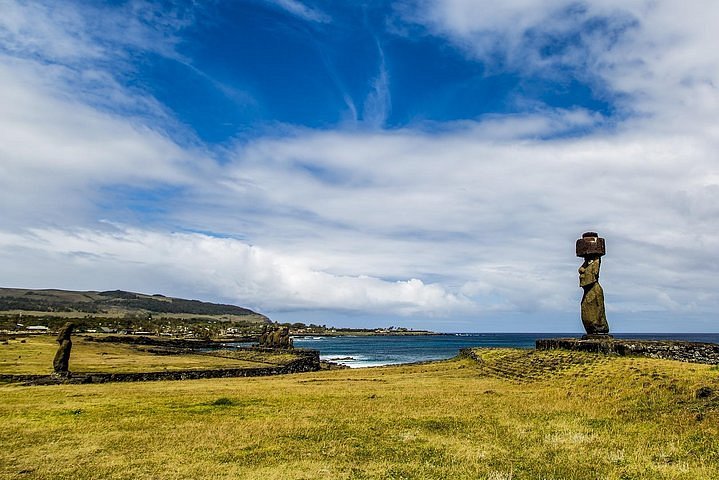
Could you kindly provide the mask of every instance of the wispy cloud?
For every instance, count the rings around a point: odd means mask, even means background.
[[[60,6],[53,2],[24,2],[9,0],[3,3],[3,13],[0,17],[0,54],[8,82],[13,82],[15,73],[22,76],[33,70],[37,78],[31,78],[31,84],[44,90],[40,94],[81,104],[126,117],[135,117],[147,126],[186,135],[188,131],[174,119],[165,105],[127,79],[133,77],[136,67],[134,63],[137,57],[146,54],[154,54],[182,62],[188,62],[178,51],[179,33],[194,21],[194,11],[189,7],[162,7],[158,4],[137,0],[115,5],[95,5],[67,2]]]
[[[405,20],[424,27],[427,33],[445,38],[471,57],[483,62],[489,68],[547,75],[552,76],[557,69],[570,69],[628,113],[662,115],[675,126],[673,119],[678,112],[691,113],[690,118],[679,120],[676,125],[700,116],[702,124],[711,108],[719,65],[711,47],[719,35],[706,23],[719,14],[719,5],[714,2],[693,1],[680,4],[665,0],[650,2],[643,0],[593,2],[568,0],[541,2],[529,0],[507,0],[498,5],[488,0],[410,0],[397,8]]]
[[[61,222],[76,221],[85,213],[96,208],[99,189],[106,185],[127,183],[138,185],[186,182],[192,178],[184,169],[202,168],[202,157],[180,147],[159,132],[151,130],[132,116],[121,116],[82,102],[88,96],[68,97],[66,74],[74,79],[74,74],[63,67],[39,65],[5,58],[0,67],[0,101],[4,105],[0,118],[0,169],[3,174],[0,180],[0,209],[4,225],[16,225],[44,218]],[[116,96],[113,108],[125,100]],[[197,162],[187,163],[191,156]]]
[[[445,37],[468,54],[484,62],[491,68],[547,69],[560,65],[581,65],[590,66],[594,56],[613,47],[627,31],[637,27],[638,21],[632,8],[647,2],[588,2],[569,0],[554,0],[542,2],[530,0],[509,0],[499,4],[486,0],[412,0],[399,4],[398,11],[407,21],[426,27],[427,33]]]
[[[390,81],[384,53],[378,40],[375,38],[380,61],[377,75],[372,82],[370,91],[365,100],[364,104],[363,119],[367,124],[376,128],[383,127],[391,110],[391,104]]]
[[[101,59],[117,59],[127,55],[127,48],[153,52],[172,57],[179,56],[175,48],[179,40],[178,32],[195,21],[192,8],[168,7],[140,0],[133,0],[117,6],[82,4],[68,2],[58,5],[54,2],[23,2],[9,0],[3,3],[3,14],[0,18],[0,37],[2,41],[2,49],[11,54],[25,55],[61,63],[79,62],[83,64]]]
[[[295,16],[308,21],[322,23],[327,23],[331,21],[331,17],[325,13],[315,8],[312,8],[297,0],[265,0],[269,3],[273,4]]]

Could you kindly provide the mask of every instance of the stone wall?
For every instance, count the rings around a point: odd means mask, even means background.
[[[79,337],[89,341],[101,343],[116,343],[147,346],[158,346],[185,349],[218,349],[223,347],[227,340],[220,341],[214,340],[189,339],[173,338],[161,338],[145,336],[129,335],[110,335],[104,336],[80,335]],[[251,337],[239,337],[228,341],[237,342],[252,341]]]
[[[115,373],[87,373],[71,374],[68,378],[55,375],[20,375],[0,374],[0,381],[9,382],[18,382],[31,385],[46,385],[64,383],[92,383],[179,380],[240,377],[254,377],[296,373],[317,371],[321,370],[319,350],[302,349],[304,350],[294,350],[293,353],[300,355],[300,358],[286,364],[272,367],[205,369],[153,372]]]
[[[461,357],[469,358],[479,363],[484,363],[484,361],[480,355],[476,352],[474,348],[463,348],[459,350],[459,352],[458,356]]]
[[[607,339],[593,339],[583,340],[575,338],[559,338],[555,339],[537,339],[536,344],[536,350],[542,350],[561,349],[592,352],[625,356],[631,355],[715,365],[719,364],[719,344],[679,341],[657,340]]]

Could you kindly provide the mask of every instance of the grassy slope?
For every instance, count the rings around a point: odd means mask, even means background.
[[[74,335],[70,364],[70,370],[77,373],[92,372],[140,372],[216,368],[240,368],[263,367],[274,364],[284,364],[296,357],[288,354],[263,354],[258,355],[253,352],[238,352],[231,358],[203,355],[155,355],[129,345],[91,342]],[[53,336],[45,335],[24,337],[25,343],[20,343],[20,340],[10,340],[7,345],[0,345],[0,373],[11,374],[48,374],[52,372],[52,362],[58,347]]]
[[[433,364],[374,369],[334,371],[265,378],[39,387],[0,386],[0,476],[7,478],[172,478],[341,479],[345,478],[500,479],[719,479],[719,397],[696,399],[693,392],[702,385],[719,389],[719,372],[707,366],[638,358],[612,358],[577,353],[494,350],[482,352],[485,364],[463,359]]]
[[[216,320],[220,319],[254,323],[267,323],[269,319],[265,316],[245,308],[232,305],[222,305],[178,298],[121,291],[103,293],[95,291],[76,291],[53,289],[24,289],[0,287],[0,299],[19,299],[36,305],[37,309],[27,310],[10,309],[6,310],[0,309],[0,314],[22,315],[26,322],[34,321],[33,317],[83,318],[87,316],[99,316],[107,318],[122,318],[128,314],[151,311],[155,319],[179,318]],[[154,302],[156,306],[174,302],[180,304],[179,308],[192,308],[187,312],[162,313],[166,310],[152,308]],[[97,313],[88,313],[79,306],[93,304],[99,309]],[[151,302],[140,308],[128,301],[128,296],[133,300],[143,300]],[[228,312],[215,314],[201,311],[215,309],[227,306]],[[56,311],[47,311],[47,305],[52,305]],[[66,307],[74,311],[64,311]],[[236,310],[240,313],[229,313]]]
[[[156,321],[161,320],[184,319],[188,320],[195,319],[204,320],[242,322],[263,324],[268,322],[268,317],[257,313],[244,315],[217,315],[182,313],[153,313],[153,317]],[[0,311],[0,315],[21,315],[26,325],[35,324],[47,324],[43,320],[49,317],[66,320],[79,319],[83,319],[93,315],[82,312],[56,312],[13,310]],[[135,311],[126,311],[120,309],[95,315],[97,317],[113,319],[123,319],[129,313],[135,313]]]

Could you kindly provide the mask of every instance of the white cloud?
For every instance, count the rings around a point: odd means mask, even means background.
[[[327,23],[331,21],[331,17],[316,8],[311,8],[297,0],[266,0],[266,1],[283,9],[293,15],[305,20],[321,23]]]
[[[197,176],[197,172],[212,165],[201,151],[179,145],[164,132],[172,131],[175,138],[193,138],[156,99],[138,90],[124,87],[122,76],[131,72],[128,56],[133,52],[152,52],[180,59],[174,50],[177,41],[176,32],[188,24],[192,14],[140,1],[127,2],[117,6],[95,6],[70,2],[60,7],[51,2],[9,2],[4,2],[0,25],[0,130],[0,217],[4,226],[13,228],[37,224],[73,224],[97,219],[108,188],[150,189],[163,186],[184,187]]]
[[[167,56],[180,58],[175,49],[178,40],[177,32],[194,21],[193,8],[171,7],[141,0],[133,0],[114,6],[107,5],[99,6],[86,3],[66,2],[59,4],[47,1],[25,2],[14,0],[4,0],[3,13],[0,17],[0,49],[15,55],[27,55],[47,61],[62,63],[85,63],[127,56],[127,48],[154,52]]]
[[[611,48],[617,33],[632,26],[633,15],[628,10],[610,2],[579,2],[572,0],[509,0],[499,3],[486,0],[411,0],[398,7],[399,12],[406,20],[424,26],[430,34],[445,37],[468,54],[484,62],[488,68],[509,68],[534,71],[555,67],[559,64],[590,67],[597,51]]]
[[[499,3],[488,0],[421,0],[407,2],[399,10],[405,19],[424,26],[430,34],[446,38],[470,55],[487,63],[490,68],[498,63],[504,68],[550,75],[555,67],[568,68],[611,95],[623,94],[615,100],[632,112],[662,116],[669,129],[680,127],[689,119],[693,126],[713,124],[710,120],[718,101],[716,80],[719,75],[719,60],[714,52],[719,36],[712,22],[719,14],[719,3],[708,0],[677,2],[666,0],[608,0],[598,1],[553,0],[549,1],[509,0]],[[551,41],[556,48],[547,49]]]
[[[363,120],[368,125],[375,128],[380,128],[384,126],[388,116],[391,111],[391,104],[390,81],[385,60],[384,53],[378,41],[377,46],[380,59],[379,71],[376,78],[372,82],[369,94],[367,96],[364,103]]]
[[[95,208],[101,190],[108,186],[127,185],[138,188],[167,184],[186,185],[193,177],[193,171],[203,168],[203,157],[197,153],[183,149],[163,135],[146,127],[141,121],[99,110],[69,96],[65,75],[72,74],[64,66],[45,67],[0,56],[0,103],[3,107],[0,119],[0,213],[6,225],[22,225],[32,221],[76,221]]]
[[[618,306],[629,299],[633,282],[640,282],[654,290],[673,289],[686,305],[699,290],[712,294],[711,266],[700,261],[717,245],[713,231],[719,210],[701,200],[715,194],[715,187],[698,187],[706,177],[717,173],[711,155],[717,144],[700,136],[679,135],[656,138],[650,123],[632,132],[553,140],[490,140],[468,131],[427,137],[413,132],[374,134],[315,133],[290,140],[257,142],[229,171],[228,182],[241,179],[259,188],[251,194],[260,196],[265,204],[309,212],[307,223],[322,228],[321,239],[303,233],[299,225],[294,240],[273,235],[294,228],[289,226],[262,232],[263,241],[310,252],[321,244],[329,268],[339,272],[360,268],[353,259],[374,275],[390,276],[395,272],[411,275],[423,272],[446,276],[459,283],[477,280],[494,284],[494,291],[516,307],[527,303],[548,309],[562,305],[577,292],[572,242],[584,230],[597,229],[609,238],[610,254],[604,267],[615,288],[610,297]],[[296,165],[312,163],[323,175],[308,174]],[[344,178],[344,182],[324,182],[322,175]],[[562,301],[546,293],[551,290],[564,292]],[[673,277],[696,280],[672,284]],[[490,307],[486,302],[478,302],[481,308]],[[331,263],[333,248],[339,250]]]
[[[108,289],[123,285],[127,288],[155,292],[159,286],[192,297],[199,293],[226,298],[267,311],[300,310],[308,309],[405,315],[420,313],[427,315],[445,313],[468,307],[469,301],[460,296],[450,294],[441,285],[424,283],[420,280],[386,281],[368,276],[339,276],[316,270],[307,259],[290,257],[264,248],[249,245],[233,239],[217,238],[199,234],[172,234],[134,229],[111,228],[104,231],[88,230],[35,229],[26,233],[0,233],[0,252],[21,251],[25,253],[22,260],[8,254],[3,260],[6,272],[11,273],[19,284],[35,283],[48,260],[64,273],[63,283],[79,289]]]
[[[84,18],[70,6],[57,8],[39,3],[22,3],[15,1],[8,1],[3,3],[3,13],[0,17],[0,39],[4,49],[15,54],[22,54],[57,59],[79,59],[96,58],[103,55],[103,49],[89,40],[84,34]]]

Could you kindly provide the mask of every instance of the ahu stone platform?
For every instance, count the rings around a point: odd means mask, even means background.
[[[69,373],[65,375],[44,375],[0,374],[0,382],[19,383],[26,385],[86,384],[92,383],[153,381],[186,380],[217,378],[254,377],[321,371],[320,350],[304,349],[297,349],[292,352],[298,354],[299,358],[286,364],[265,367],[247,368],[224,368],[166,371],[115,373],[100,372],[90,373]]]
[[[616,339],[610,338],[602,339],[556,338],[554,339],[537,339],[536,344],[536,350],[545,350],[560,349],[591,352],[624,356],[641,356],[655,358],[716,365],[719,364],[719,344],[680,341]]]

